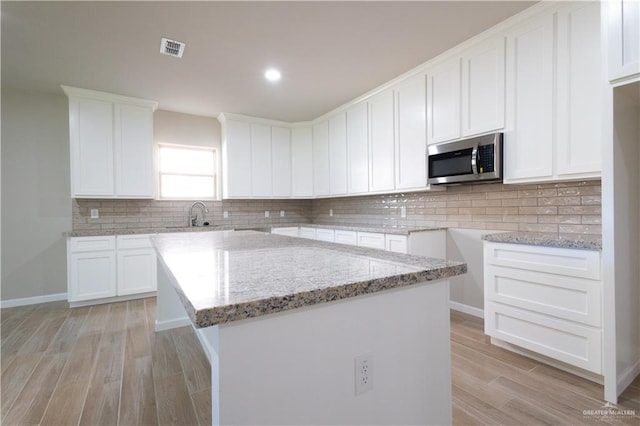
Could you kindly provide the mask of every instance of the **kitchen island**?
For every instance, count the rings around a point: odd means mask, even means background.
[[[447,278],[467,272],[464,264],[362,248],[248,231],[222,231],[218,232],[156,235],[153,240],[159,258],[157,331],[192,323],[210,360],[212,369],[212,407],[214,424],[446,424],[451,422],[451,395],[448,290]],[[362,367],[362,360],[366,361],[366,372],[357,372],[355,366]]]

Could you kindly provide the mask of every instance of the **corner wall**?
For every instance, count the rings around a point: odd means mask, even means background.
[[[0,301],[13,299],[66,293],[66,248],[62,233],[71,229],[72,217],[70,198],[70,169],[67,97],[61,95],[2,88],[2,127],[1,180],[2,186],[1,239],[2,283],[0,291]]]

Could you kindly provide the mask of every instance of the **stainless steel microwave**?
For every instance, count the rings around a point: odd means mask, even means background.
[[[451,184],[465,182],[494,182],[502,180],[503,164],[502,158],[503,146],[503,133],[495,133],[462,140],[428,146],[428,184]]]

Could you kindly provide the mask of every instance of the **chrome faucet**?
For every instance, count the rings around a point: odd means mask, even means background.
[[[191,206],[189,210],[189,227],[194,227],[198,226],[197,223],[197,212],[195,216],[193,211],[195,207],[201,207],[203,211],[203,223],[205,218],[205,213],[209,212],[205,204],[201,201],[195,201]]]

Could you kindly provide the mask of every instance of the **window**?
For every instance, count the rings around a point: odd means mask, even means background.
[[[212,148],[159,144],[159,167],[160,173],[159,182],[161,199],[217,199],[216,149]]]

